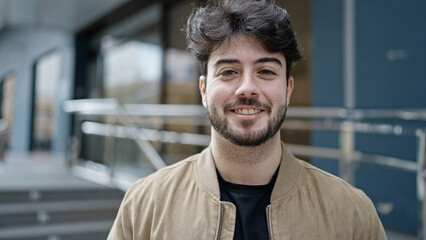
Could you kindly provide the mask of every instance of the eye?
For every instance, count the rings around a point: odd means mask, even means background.
[[[233,70],[223,70],[225,71],[221,71],[220,74],[222,76],[229,76],[234,75],[237,73]]]
[[[264,70],[260,70],[259,73],[259,74],[266,75],[276,75],[276,73],[272,71],[267,69],[262,69]]]

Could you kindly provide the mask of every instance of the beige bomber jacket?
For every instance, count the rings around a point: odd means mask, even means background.
[[[232,240],[234,229],[236,210],[232,203],[220,201],[220,195],[214,162],[210,148],[207,148],[199,154],[160,170],[149,176],[138,181],[129,189],[124,198],[113,226],[107,240],[213,240],[220,239]],[[328,240],[336,239],[347,240],[353,239],[366,240],[379,240],[386,239],[385,233],[372,202],[362,191],[355,188],[340,179],[296,158],[283,147],[282,160],[276,182],[271,197],[271,204],[266,208],[270,240],[305,240],[321,239]]]

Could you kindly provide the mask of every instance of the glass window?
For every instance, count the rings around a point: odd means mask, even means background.
[[[187,17],[189,16],[193,7],[193,1],[183,1],[174,4],[169,8],[167,22],[168,29],[167,34],[169,46],[168,47],[165,54],[165,70],[166,74],[165,93],[165,103],[172,104],[200,104],[201,102],[198,87],[198,79],[199,73],[197,61],[186,49],[185,33],[181,30],[185,27]]]
[[[163,56],[161,30],[161,24],[162,8],[161,4],[155,4],[111,26],[97,35],[94,39],[94,43],[98,46],[100,53],[97,60],[95,82],[96,80],[98,88],[102,89],[101,97],[115,98],[122,103],[160,103],[161,97],[161,85],[163,64],[162,62]],[[101,83],[98,79],[102,79]]]
[[[104,96],[108,98],[116,98],[122,103],[159,103],[160,101],[162,65],[162,49],[159,45],[132,40],[110,48],[104,51]]]
[[[89,89],[88,96],[95,98],[114,98],[123,104],[157,104],[162,102],[163,56],[162,17],[163,5],[156,3],[122,19],[104,29],[100,29],[90,40],[90,48],[93,52],[88,68],[88,74],[89,80],[87,84]],[[147,157],[133,140],[116,138],[106,138],[88,135],[84,135],[82,142],[82,158],[110,165],[121,174],[130,174],[140,177],[144,176],[154,171],[148,161]],[[111,124],[117,124],[114,118],[105,117],[104,122]]]
[[[201,104],[201,99],[198,86],[198,81],[199,73],[197,61],[188,51],[184,31],[181,30],[185,28],[186,21],[194,6],[194,1],[182,1],[174,3],[167,8],[167,46],[164,57],[165,65],[165,70],[164,99],[166,104]],[[171,164],[200,151],[200,147],[190,145],[171,143],[163,143],[162,148],[162,156],[167,164]],[[165,130],[180,132],[200,133],[200,126],[192,125],[173,124],[169,123],[164,125]]]

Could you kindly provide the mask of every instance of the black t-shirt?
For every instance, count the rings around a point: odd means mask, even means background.
[[[235,227],[234,240],[255,240],[259,239],[264,240],[269,239],[266,211],[266,207],[270,204],[270,197],[274,186],[278,171],[277,170],[270,182],[266,185],[255,186],[236,184],[225,181],[217,171],[221,196],[221,200],[233,203],[236,207],[236,223]]]

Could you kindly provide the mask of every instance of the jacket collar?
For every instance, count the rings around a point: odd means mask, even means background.
[[[280,199],[291,193],[291,190],[293,190],[298,182],[300,174],[302,168],[301,164],[298,159],[295,158],[285,147],[284,143],[282,143],[282,155],[280,167],[276,182],[274,186],[273,191],[271,197],[271,203]]]
[[[282,143],[282,154],[280,167],[276,182],[271,196],[271,203],[287,195],[294,187],[297,183],[301,169],[301,165],[297,159],[289,152],[285,149],[284,143]],[[199,158],[196,162],[195,169],[194,168],[197,181],[199,182],[201,187],[205,192],[218,201],[220,200],[220,193],[218,180],[217,176],[216,169],[210,146],[201,152]]]

